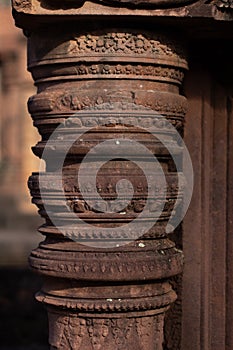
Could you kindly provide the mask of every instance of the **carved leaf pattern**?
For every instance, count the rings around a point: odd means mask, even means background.
[[[179,59],[184,58],[184,52],[177,47],[177,45],[175,46],[173,42],[164,41],[164,38],[160,38],[159,36],[155,38],[148,38],[144,35],[137,33],[111,32],[113,33],[101,34],[88,34],[80,36],[74,36],[72,40],[70,40],[68,51],[70,55],[79,53],[80,54],[86,54],[90,53],[101,54],[121,54],[130,55],[134,54],[139,55],[150,55],[154,56],[159,55],[169,57],[179,56]],[[86,72],[86,68],[87,67],[83,66],[84,72]]]

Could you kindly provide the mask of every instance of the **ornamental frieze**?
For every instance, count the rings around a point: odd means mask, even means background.
[[[151,339],[148,338],[148,332],[157,329],[163,329],[163,319],[161,315],[152,315],[152,317],[145,317],[141,318],[134,315],[126,319],[115,318],[111,314],[109,320],[105,318],[96,318],[91,315],[87,318],[83,317],[79,319],[70,313],[65,313],[62,319],[51,309],[49,320],[51,324],[55,322],[57,326],[56,330],[57,338],[52,334],[50,337],[50,343],[53,345],[50,350],[60,350],[67,349],[78,350],[81,348],[86,348],[96,350],[104,349],[109,343],[113,344],[115,350],[123,350],[127,349],[127,341],[134,339],[139,343],[137,344],[143,343],[143,347],[141,349],[145,350],[152,345],[157,346],[161,339],[157,339],[155,343],[151,343]],[[98,344],[96,343],[96,339],[98,339]]]
[[[77,95],[76,93],[64,93],[64,95],[60,95],[57,99],[54,99],[48,95],[34,96],[29,100],[29,110],[35,117],[35,119],[40,119],[36,116],[46,111],[49,112],[58,113],[64,111],[73,113],[78,110],[87,109],[90,105],[94,111],[103,110],[104,106],[99,104],[99,101],[103,101],[102,97],[92,97],[82,96],[82,94]],[[174,101],[165,99],[169,96],[158,92],[158,96],[154,97],[154,100],[147,101],[147,107],[153,107],[154,111],[168,114],[183,115],[187,112],[187,103],[185,98],[181,96],[180,97],[174,96],[175,97]],[[101,125],[104,121],[103,117],[97,115],[93,118],[89,117],[93,126]],[[76,116],[72,119],[73,123],[79,125],[80,127],[85,126],[85,121],[87,118]],[[138,105],[135,105],[134,110],[140,110],[140,102],[142,98],[143,92],[142,93],[138,93],[134,96],[134,100],[138,102]],[[134,124],[140,126],[139,118],[133,118],[133,113],[128,113]],[[130,107],[125,103],[120,102],[119,105],[122,104],[122,109],[129,110],[133,107],[131,103]],[[106,103],[105,110],[111,110],[114,108],[112,103]],[[118,124],[122,123],[123,119],[115,117]],[[108,120],[115,118],[110,116],[106,118],[106,125],[109,124]],[[107,102],[107,97],[103,96],[103,97]],[[157,120],[155,117],[154,119],[155,123]],[[150,93],[148,93],[149,97]]]
[[[152,62],[157,64],[161,63],[170,66],[187,69],[186,52],[176,40],[169,40],[160,33],[147,34],[146,32],[142,34],[136,30],[123,31],[110,29],[107,32],[95,31],[88,33],[68,35],[62,32],[59,38],[55,37],[51,40],[50,36],[46,37],[41,41],[34,32],[29,39],[29,43],[31,50],[31,54],[29,58],[29,69],[35,68],[38,70],[42,65],[51,63],[51,58],[56,63],[62,63],[65,57],[69,57],[69,62],[82,62],[85,56],[85,62],[127,62],[128,65],[131,62],[140,62],[147,63]],[[106,73],[108,75],[108,69],[105,65]],[[83,66],[83,73],[85,73],[85,66]],[[40,65],[36,67],[39,61]]]

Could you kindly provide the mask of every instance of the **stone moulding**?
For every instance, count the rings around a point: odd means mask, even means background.
[[[62,10],[66,9],[66,12],[70,10],[75,10],[81,8],[85,3],[85,2],[89,3],[89,1],[81,0],[68,0],[64,1],[58,0],[22,0],[24,1],[16,0],[12,0],[14,8],[20,11],[27,13],[36,13],[36,11],[44,13],[56,10]],[[93,4],[92,8],[95,8],[95,4],[99,5],[98,4],[106,6],[115,6],[123,8],[156,9],[169,9],[176,8],[180,6],[184,6],[201,0],[97,0],[92,2]]]
[[[14,15],[16,22],[19,26],[23,25],[20,15],[27,14],[32,15],[36,15],[33,22],[28,21],[26,17],[22,20],[31,27],[37,26],[40,22],[40,17],[41,15],[46,22],[51,16],[58,15],[55,21],[61,21],[62,17],[66,15],[78,15],[82,18],[89,18],[97,15],[104,16],[118,16],[116,17],[125,16],[132,17],[136,15],[140,17],[147,16],[148,20],[153,21],[153,18],[167,16],[176,19],[177,17],[181,18],[191,17],[199,19],[202,18],[214,18],[220,20],[232,20],[232,0],[212,0],[208,1],[202,0],[142,0],[135,1],[129,0],[113,0],[79,1],[67,0],[66,2],[58,0],[26,0],[22,1],[18,0],[12,0]]]

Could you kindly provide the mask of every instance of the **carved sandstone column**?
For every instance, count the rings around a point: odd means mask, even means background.
[[[164,314],[176,297],[169,283],[169,278],[181,272],[183,259],[182,254],[167,237],[166,227],[175,203],[181,196],[182,189],[178,187],[176,169],[171,153],[179,156],[182,150],[177,140],[176,128],[181,130],[186,107],[186,99],[178,93],[187,64],[180,44],[164,30],[145,30],[145,23],[112,18],[104,21],[97,15],[94,22],[69,13],[58,21],[59,8],[66,8],[59,4],[50,2],[47,7],[52,9],[49,19],[44,16],[37,18],[17,15],[28,35],[29,51],[28,66],[39,92],[29,100],[29,110],[42,139],[33,149],[36,155],[46,160],[46,173],[33,173],[28,182],[34,202],[38,207],[40,215],[45,218],[45,224],[38,229],[46,238],[30,256],[30,265],[44,277],[44,283],[36,298],[48,307],[51,349],[162,350]],[[114,139],[116,145],[103,148],[101,155],[92,155],[88,162],[87,178],[101,157],[109,153],[111,159],[100,168],[94,185],[87,180],[81,187],[77,177],[85,155],[100,143]],[[136,150],[138,142],[146,147],[158,160],[155,172],[151,167],[151,160]],[[130,223],[137,219],[142,231],[141,235],[131,229]],[[135,142],[135,152],[124,140]],[[130,188],[129,181],[134,191],[132,200],[128,195]],[[161,168],[166,180],[165,188],[160,175]],[[14,6],[19,12],[19,2]],[[59,124],[59,132],[53,133]],[[39,6],[47,8],[42,1]],[[147,177],[142,171],[147,168]],[[83,221],[74,221],[76,216]],[[148,230],[144,231],[149,222]]]

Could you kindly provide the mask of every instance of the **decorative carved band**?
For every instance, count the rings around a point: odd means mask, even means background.
[[[41,74],[40,69],[34,69],[34,75],[36,79],[36,83],[38,83],[61,80],[70,80],[101,79],[111,79],[115,78],[120,79],[126,79],[145,80],[145,79],[153,81],[169,82],[179,84],[181,84],[184,76],[184,71],[177,69],[168,67],[164,67],[160,65],[144,64],[139,65],[126,63],[116,64],[109,62],[106,64],[79,64],[75,62],[74,64],[67,67],[67,65],[63,66],[60,64],[47,72],[43,68],[43,77],[40,78]]]
[[[163,115],[170,116],[175,115],[176,119],[180,116],[184,116],[187,110],[187,102],[185,97],[173,93],[156,91],[142,92],[138,91],[119,94],[112,92],[111,96],[109,91],[96,94],[96,92],[88,91],[83,92],[77,91],[62,91],[56,90],[52,92],[48,91],[30,97],[28,104],[29,110],[35,121],[35,125],[39,125],[49,117],[56,119],[60,117],[59,114],[62,114],[60,123],[64,120],[65,114],[72,114],[76,111],[92,109],[93,117],[87,111],[82,114],[76,114],[73,120],[80,127],[93,127],[103,125],[103,121],[107,125],[114,125],[114,118],[120,124],[126,124],[125,119],[130,118],[130,124],[135,126],[151,128],[153,125],[158,127],[164,123],[159,122],[152,110]],[[147,95],[149,101],[143,101]],[[102,111],[101,115],[94,111]],[[115,102],[117,99],[122,101]],[[146,104],[145,108],[142,104]],[[146,124],[142,121],[146,120]],[[111,110],[111,116],[109,112]]]
[[[93,256],[93,253],[82,252],[79,245],[69,247],[79,249],[77,252],[66,251],[65,254],[59,247],[57,252],[53,252],[53,243],[44,245],[32,252],[30,259],[31,266],[42,274],[46,275],[55,276],[62,278],[80,279],[90,281],[102,281],[106,279],[109,281],[145,281],[145,279],[151,279],[158,280],[168,278],[181,272],[183,261],[183,256],[181,252],[171,245],[171,242],[163,237],[160,246],[150,247],[150,241],[137,242],[128,252],[121,252],[119,248],[115,248],[115,252],[106,253],[101,251]],[[57,254],[66,255],[66,262]],[[137,255],[137,264],[135,264],[135,255]]]
[[[168,40],[166,36],[159,34],[148,32],[142,32],[130,29],[129,31],[117,31],[109,29],[108,31],[98,31],[90,33],[72,35],[61,32],[59,36],[54,34],[53,40],[44,36],[42,40],[38,40],[36,34],[32,34],[29,39],[30,47],[32,53],[29,58],[29,68],[32,69],[36,65],[40,65],[50,64],[52,59],[54,64],[69,62],[97,62],[97,64],[104,61],[107,65],[110,62],[125,62],[129,64],[133,62],[137,63],[158,64],[180,68],[187,69],[186,55],[183,49],[176,40]],[[86,71],[85,64],[82,68]]]
[[[120,350],[127,350],[128,344],[134,344],[138,349],[145,350],[162,350],[162,345],[163,338],[162,334],[164,319],[163,314],[144,316],[137,315],[126,318],[116,318],[113,314],[109,314],[107,318],[98,318],[91,315],[87,318],[77,316],[71,313],[58,314],[54,309],[50,308],[49,313],[49,317],[51,330],[49,340],[52,345],[51,350],[60,350],[65,349],[80,350],[78,349],[93,350],[109,349]],[[157,338],[152,341],[150,336],[151,332],[156,332]]]

